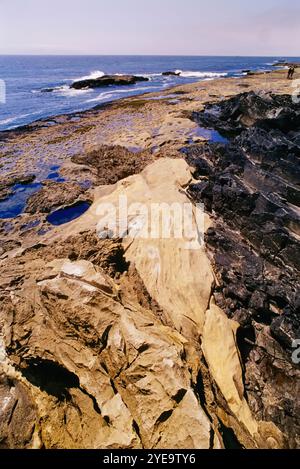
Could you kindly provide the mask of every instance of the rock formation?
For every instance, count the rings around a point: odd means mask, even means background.
[[[293,103],[290,96],[261,95],[245,93],[192,116],[202,124],[213,126],[227,135],[237,135],[228,145],[208,144],[185,149],[187,161],[194,167],[194,175],[199,181],[190,185],[189,192],[195,200],[204,202],[207,211],[216,215],[216,224],[207,231],[206,242],[218,281],[214,294],[215,302],[228,316],[239,323],[238,342],[244,363],[247,394],[250,407],[256,417],[272,421],[287,435],[291,446],[299,446],[299,366],[292,361],[293,345],[300,336],[299,303],[299,263],[300,255],[299,232],[299,158],[300,154],[299,137],[300,120],[299,104]]]
[[[120,194],[126,194],[130,203],[138,200],[147,204],[163,201],[184,203],[189,200],[184,190],[191,180],[190,167],[182,160],[161,159],[147,167],[139,174],[98,189],[92,206],[81,218],[45,237],[42,244],[36,244],[21,250],[18,255],[1,261],[1,289],[3,350],[1,359],[2,377],[1,391],[5,404],[1,411],[1,439],[3,447],[91,448],[221,448],[225,446],[227,427],[232,428],[239,444],[248,447],[283,447],[284,436],[274,424],[255,420],[245,399],[241,363],[236,341],[238,323],[226,317],[225,313],[216,305],[212,295],[215,285],[213,269],[203,246],[186,250],[186,239],[102,239],[96,233],[99,203],[116,203]],[[20,436],[20,420],[27,423]],[[130,218],[132,225],[138,220]]]
[[[181,72],[171,71],[165,71],[167,72],[163,72],[162,75],[165,76],[180,76],[181,74]]]
[[[98,78],[94,78],[76,81],[71,84],[71,88],[76,89],[93,88],[104,87],[112,85],[120,86],[131,85],[135,84],[142,81],[149,81],[149,78],[140,76],[126,75],[105,75]]]

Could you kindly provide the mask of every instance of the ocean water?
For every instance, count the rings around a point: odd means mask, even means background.
[[[36,120],[60,114],[80,111],[92,108],[103,103],[123,97],[141,94],[146,92],[164,90],[174,85],[189,83],[200,80],[207,80],[224,76],[240,76],[244,70],[270,70],[274,62],[287,59],[283,57],[203,57],[157,56],[0,56],[0,131],[6,130],[30,123]],[[84,78],[101,76],[103,74],[131,74],[142,75],[150,78],[150,82],[141,82],[131,86],[100,88],[93,90],[73,90],[68,87],[73,81]],[[165,71],[175,71],[182,70],[181,77],[167,77],[160,75]],[[53,92],[42,92],[47,88],[54,88]],[[6,91],[4,104],[3,94],[4,83]],[[299,57],[290,59],[300,61]]]

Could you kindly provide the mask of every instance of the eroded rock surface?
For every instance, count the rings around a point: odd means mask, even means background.
[[[5,447],[86,448],[223,448],[226,444],[226,428],[232,428],[238,444],[247,447],[284,447],[285,437],[274,424],[255,419],[245,399],[241,364],[236,343],[237,322],[230,319],[212,303],[212,293],[215,284],[212,266],[200,241],[191,250],[185,244],[192,240],[144,239],[139,238],[110,240],[99,238],[98,204],[116,202],[120,194],[127,195],[129,203],[137,199],[147,205],[158,201],[184,202],[189,200],[185,190],[192,178],[188,166],[183,160],[162,159],[147,167],[139,174],[98,190],[93,205],[81,218],[45,237],[43,243],[24,249],[16,256],[1,262],[1,288],[3,351],[1,365],[4,375],[10,377],[9,384],[5,384],[3,392],[13,394],[17,384],[21,387],[24,402],[32,402],[34,407],[26,406],[28,428],[26,441],[7,438],[7,426],[2,427],[1,438]],[[137,218],[131,214],[128,221],[136,225]],[[216,347],[212,347],[217,332],[220,336]],[[207,228],[211,222],[206,218]]]
[[[95,185],[112,184],[131,175],[141,172],[150,162],[154,161],[154,157],[147,151],[135,153],[121,146],[113,146],[103,145],[96,149],[73,157],[72,158],[72,162],[79,166],[80,171],[82,166],[92,173],[91,179]]]
[[[220,131],[237,136],[227,145],[209,144],[191,147],[185,150],[187,160],[194,168],[194,175],[199,181],[190,185],[189,192],[194,199],[204,203],[207,211],[216,215],[216,224],[207,231],[206,241],[218,280],[214,293],[215,302],[228,316],[239,322],[238,341],[244,364],[248,401],[251,409],[257,418],[274,422],[286,435],[292,447],[299,447],[299,366],[292,361],[295,341],[300,338],[299,303],[299,225],[299,121],[300,111],[299,104],[292,103],[291,96],[259,95],[244,93],[194,116],[203,124],[217,127]]]

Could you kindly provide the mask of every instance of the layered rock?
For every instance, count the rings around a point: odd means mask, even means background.
[[[208,230],[206,240],[218,282],[214,292],[216,304],[230,317],[239,322],[238,343],[244,361],[247,394],[250,407],[256,417],[274,422],[286,435],[292,447],[299,447],[299,367],[292,360],[294,345],[300,336],[299,307],[299,174],[299,124],[300,108],[290,97],[265,94],[244,93],[194,115],[193,118],[205,125],[213,126],[227,135],[237,135],[228,145],[209,144],[191,147],[185,150],[187,160],[194,168],[194,175],[199,181],[190,185],[189,192],[195,200],[203,202],[208,212],[216,214],[216,225]]]

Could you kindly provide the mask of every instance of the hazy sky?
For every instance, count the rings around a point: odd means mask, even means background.
[[[116,0],[0,0],[0,54],[137,54],[230,55],[259,55],[300,56],[300,0]]]

